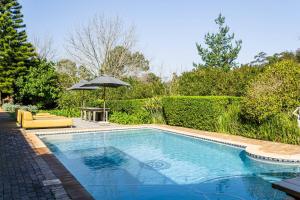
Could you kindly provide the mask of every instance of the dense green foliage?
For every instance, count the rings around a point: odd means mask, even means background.
[[[145,58],[143,54],[139,52],[132,52],[126,48],[122,46],[118,46],[111,50],[108,54],[108,55],[104,61],[101,65],[101,74],[107,74],[111,76],[118,77],[118,78],[123,77],[126,75],[136,75],[140,73],[141,72],[145,72],[149,70],[149,61]]]
[[[142,124],[149,123],[151,119],[150,118],[150,113],[147,112],[143,107],[145,100],[143,99],[137,99],[133,100],[120,100],[108,101],[107,106],[111,109],[111,113],[110,120],[112,122],[124,124]]]
[[[288,143],[295,144],[300,144],[300,130],[297,126],[296,120],[287,114],[281,113],[275,115],[267,121],[260,124],[257,124],[243,118],[241,114],[241,104],[242,102],[240,98],[232,97],[184,97],[164,97],[162,100],[162,105],[164,112],[164,116],[167,124],[192,128],[203,130],[220,132],[243,136],[251,138]]]
[[[206,48],[199,44],[196,44],[197,49],[200,56],[204,64],[194,64],[194,66],[199,67],[203,67],[218,68],[224,71],[228,71],[236,65],[235,60],[236,60],[241,49],[241,45],[242,41],[241,40],[235,41],[235,47],[233,44],[234,37],[234,33],[229,34],[230,28],[225,25],[225,17],[220,14],[216,20],[215,18],[215,22],[218,26],[218,33],[214,34],[215,33],[209,33],[205,35],[205,43],[208,47]]]
[[[148,73],[143,76],[139,77],[135,77],[133,76],[121,79],[130,84],[130,87],[111,88],[107,90],[107,95],[108,99],[138,99],[149,98],[157,96],[161,96],[166,94],[166,89],[165,85],[159,77],[152,73]]]
[[[76,63],[70,60],[66,59],[63,59],[57,62],[55,67],[58,74],[60,88],[66,89],[70,87],[81,80],[91,80],[94,76],[88,71],[86,67],[82,66],[77,67]]]
[[[6,103],[2,105],[2,108],[6,111],[11,112],[15,112],[16,109],[19,109],[29,111],[35,113],[39,110],[38,109],[37,106],[33,105],[22,105],[16,104]]]
[[[14,81],[17,77],[26,75],[29,68],[35,55],[34,50],[31,44],[27,42],[27,37],[26,33],[24,29],[25,25],[23,23],[23,16],[21,12],[21,7],[17,1],[18,0],[1,0],[0,3],[0,99],[2,94],[8,95],[13,93],[16,89],[14,85]]]
[[[292,117],[285,113],[280,113],[271,118],[270,119],[259,124],[249,121],[250,120],[245,120],[241,114],[241,103],[236,103],[229,106],[226,112],[219,116],[219,131],[221,132],[248,137],[252,138],[273,141],[294,144],[300,144],[300,130],[297,126],[296,119]]]
[[[102,106],[102,91],[100,88],[99,90],[85,91],[80,90],[72,91],[67,91],[61,92],[58,101],[58,108],[62,109],[77,108],[81,107],[83,105],[93,107]]]
[[[108,107],[111,108],[111,112],[110,121],[123,124],[139,124],[156,123],[161,124],[159,123],[164,123],[164,120],[162,110],[161,99],[159,98],[151,98],[147,99],[124,100],[122,100],[108,101]]]
[[[32,104],[36,105],[41,108],[53,107],[56,103],[60,89],[58,83],[58,77],[52,63],[50,63],[44,60],[42,60],[37,63],[37,65],[30,68],[28,74],[25,76],[21,76],[17,79],[16,84],[19,92],[15,93],[15,98],[18,102],[22,102],[24,104]]]
[[[254,81],[250,84],[242,108],[244,117],[254,122],[261,123],[267,120],[272,118],[278,114],[283,113],[291,113],[300,103],[300,65],[292,60],[284,60],[271,65],[268,65],[263,73],[256,77]]]
[[[180,95],[189,96],[207,96],[214,95],[237,96],[242,96],[246,94],[247,86],[251,80],[264,70],[258,67],[244,66],[225,72],[223,70],[215,68],[199,68],[192,71],[183,73],[180,77],[174,77],[172,81],[171,93]]]
[[[227,107],[236,101],[239,101],[239,98],[235,97],[224,97],[220,96],[208,97],[210,96],[205,97],[193,96],[195,97],[178,96],[173,97],[164,97],[162,100],[163,111],[167,124],[171,125],[187,127],[210,131],[215,131],[219,130],[218,118],[221,114],[225,112]]]

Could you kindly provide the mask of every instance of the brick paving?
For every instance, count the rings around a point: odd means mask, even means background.
[[[19,200],[37,200],[57,199],[61,200],[70,199],[62,185],[58,182],[56,177],[50,169],[44,159],[33,150],[24,137],[21,131],[7,113],[0,110],[0,200],[9,200],[14,199]],[[54,180],[52,184],[45,184],[48,180]]]

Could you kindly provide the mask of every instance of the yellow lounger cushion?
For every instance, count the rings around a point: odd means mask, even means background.
[[[25,128],[43,128],[62,127],[68,127],[73,125],[73,123],[72,119],[66,118],[56,118],[38,119],[34,119],[31,112],[25,111],[23,113],[22,123],[22,127]]]
[[[19,110],[21,109],[17,110],[17,123],[20,124],[21,124],[22,116],[22,112],[23,114],[24,110]]]
[[[49,113],[39,113],[35,115],[34,114],[33,119],[41,119],[56,118],[65,118],[65,117],[53,115]],[[20,124],[21,124],[22,116],[22,115],[24,111],[25,110],[18,110],[17,113],[17,123]]]

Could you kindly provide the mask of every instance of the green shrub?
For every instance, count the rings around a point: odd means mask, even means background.
[[[260,124],[255,123],[251,121],[241,118],[241,108],[240,104],[234,103],[228,107],[227,111],[220,115],[219,120],[219,132],[227,133],[257,139],[273,141],[285,143],[296,144],[300,144],[300,130],[297,126],[296,118],[292,118],[286,113],[279,113],[275,115],[275,116]]]
[[[162,109],[161,102],[160,98],[150,98],[148,99],[144,99],[124,100],[120,100],[108,101],[107,103],[107,107],[111,109],[110,121],[113,122],[123,124],[136,124],[159,123],[164,123],[164,119],[162,113]]]
[[[8,103],[6,103],[2,105],[2,107],[5,111],[10,112],[15,112],[16,109],[20,109],[32,112],[32,113],[36,113],[38,111],[38,107],[34,105],[23,105]]]
[[[101,92],[100,90],[86,91],[82,91],[78,90],[76,91],[65,91],[60,94],[60,97],[58,101],[58,107],[61,109],[70,109],[77,108],[81,107],[83,102],[84,102],[85,106],[94,107],[99,107],[103,101],[100,97]]]
[[[287,143],[296,144],[300,144],[300,129],[298,128],[296,120],[285,113],[278,113],[278,114],[270,119],[259,126],[257,131],[257,135],[259,135],[259,139],[262,139],[272,141]]]
[[[262,123],[268,121],[268,119],[274,118],[277,114],[281,113],[292,112],[300,103],[300,65],[293,61],[289,60],[283,60],[285,61],[278,62],[268,66],[266,70],[261,74],[251,83],[249,87],[245,98],[242,105],[242,109],[243,117],[248,120],[258,123]]]
[[[155,97],[154,98],[150,98],[145,100],[143,107],[150,115],[151,117],[150,123],[159,124],[164,124],[165,122],[163,114],[163,110],[162,105],[161,98]]]
[[[228,106],[235,102],[241,99],[237,97],[213,96],[200,97],[198,96],[176,96],[174,97],[166,97],[162,98],[162,102],[165,119],[167,124],[172,125],[200,129],[200,130],[215,131],[219,130],[219,124],[218,119],[221,114],[225,112]]]
[[[124,124],[145,124],[149,123],[150,119],[151,119],[149,113],[146,112],[142,110],[139,112],[137,112],[132,114],[128,114],[124,112],[115,112],[111,114],[110,118],[110,122]]]
[[[34,65],[29,68],[25,76],[18,76],[15,82],[15,85],[17,89],[14,95],[14,99],[18,102],[25,104],[32,104],[36,105],[40,108],[52,108],[56,106],[56,101],[59,97],[59,93],[61,89],[58,83],[58,75],[55,70],[54,63],[45,61],[47,59],[38,59],[34,61]]]
[[[17,108],[21,105],[16,105],[9,103],[4,103],[2,106],[3,110],[9,112],[14,112],[16,108]]]
[[[219,126],[218,130],[219,132],[230,133],[235,135],[239,135],[241,130],[240,115],[240,110],[241,112],[240,106],[240,102],[235,102],[227,107],[227,110],[220,115],[218,119]]]
[[[143,109],[143,104],[144,106],[145,99],[135,99],[133,100],[113,100],[109,101],[106,103],[107,107],[111,109],[111,112],[123,112],[127,114],[132,114],[138,112]]]
[[[224,70],[215,68],[201,68],[195,69],[191,71],[182,73],[182,75],[178,76],[174,76],[171,85],[171,94],[177,94],[187,96],[205,96],[214,95],[237,96],[244,96],[248,85],[251,80],[264,70],[262,67],[257,67],[249,66],[245,65],[226,72]]]

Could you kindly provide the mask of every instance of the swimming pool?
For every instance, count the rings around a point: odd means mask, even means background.
[[[165,199],[175,200],[180,199],[188,200],[211,199],[233,200],[238,199],[283,199],[286,194],[271,188],[271,182],[300,175],[300,170],[299,166],[265,163],[247,157],[244,149],[194,138],[156,129],[138,129],[132,130],[97,132],[74,134],[43,135],[39,136],[48,147],[63,164],[92,195],[95,199],[112,200],[131,200],[140,199],[144,200]]]

